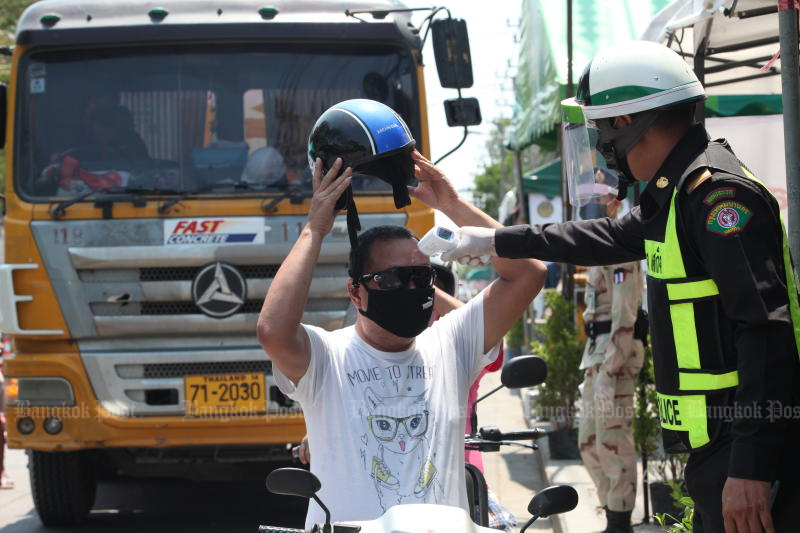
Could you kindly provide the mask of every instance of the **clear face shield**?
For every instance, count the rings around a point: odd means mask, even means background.
[[[568,186],[569,203],[576,208],[576,214],[581,212],[581,207],[594,205],[583,210],[588,215],[590,210],[597,213],[605,211],[605,206],[617,197],[619,182],[617,173],[608,169],[603,157],[596,151],[597,140],[599,135],[594,123],[585,119],[581,106],[572,99],[562,101],[562,134],[564,175]]]

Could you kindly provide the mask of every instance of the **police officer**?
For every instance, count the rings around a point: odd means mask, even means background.
[[[459,246],[443,258],[473,261],[485,254],[597,265],[648,259],[648,305],[663,442],[667,452],[691,452],[685,475],[689,493],[695,501],[695,531],[741,533],[798,530],[790,511],[798,501],[799,374],[798,345],[800,322],[795,275],[777,202],[764,185],[740,162],[724,140],[710,141],[704,128],[693,121],[695,107],[706,97],[702,85],[680,56],[662,45],[634,40],[599,51],[580,77],[575,107],[565,107],[569,126],[564,131],[566,169],[573,169],[569,183],[573,204],[592,191],[591,174],[581,170],[588,160],[574,140],[597,147],[609,166],[619,171],[621,179],[647,182],[640,204],[623,217],[537,226],[521,225],[498,229],[461,228]],[[579,135],[581,121],[597,135],[596,144]],[[421,172],[436,172],[435,168],[418,163]]]
[[[642,340],[637,338],[635,325],[642,300],[643,284],[641,261],[620,264],[590,267],[587,273],[586,309],[583,315],[587,339],[580,367],[585,377],[582,386],[582,404],[578,438],[581,457],[595,485],[598,497],[607,517],[607,526],[603,533],[631,533],[631,514],[635,503],[637,479],[636,456],[632,432],[633,398],[637,379],[643,364],[644,350]],[[586,220],[607,216],[616,218],[622,204],[616,197],[616,189],[608,189],[615,194],[607,194],[579,208],[579,219]]]

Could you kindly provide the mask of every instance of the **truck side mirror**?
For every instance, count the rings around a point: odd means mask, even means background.
[[[481,124],[482,119],[479,102],[476,98],[457,98],[444,101],[445,111],[448,126],[473,126]]]
[[[462,19],[449,19],[438,19],[432,22],[433,42],[434,54],[440,83],[443,88],[454,88],[459,89],[473,87],[473,75],[470,50],[466,22]]]
[[[7,116],[7,88],[5,84],[0,84],[0,149],[3,149],[5,146],[5,140]]]

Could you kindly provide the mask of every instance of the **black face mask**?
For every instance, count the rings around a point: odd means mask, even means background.
[[[407,338],[415,337],[425,330],[429,323],[433,310],[434,287],[409,289],[387,290],[370,289],[364,285],[369,295],[367,310],[359,310],[360,313],[388,331],[400,337]]]
[[[627,154],[641,139],[660,114],[659,110],[650,110],[633,115],[632,123],[625,128],[613,128],[614,118],[598,119],[596,122],[599,134],[596,147],[606,161],[608,168],[617,172],[619,180],[619,190],[617,198],[622,201],[627,195],[627,187],[635,181],[627,162]]]
[[[598,218],[602,218],[606,216],[606,205],[601,204],[593,202],[588,204],[584,205],[579,208],[579,215],[582,220],[586,220]]]

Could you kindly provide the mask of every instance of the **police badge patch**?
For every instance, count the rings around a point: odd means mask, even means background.
[[[720,202],[711,209],[706,220],[706,227],[707,231],[726,236],[740,232],[743,230],[753,215],[752,211],[741,203],[732,201]]]

